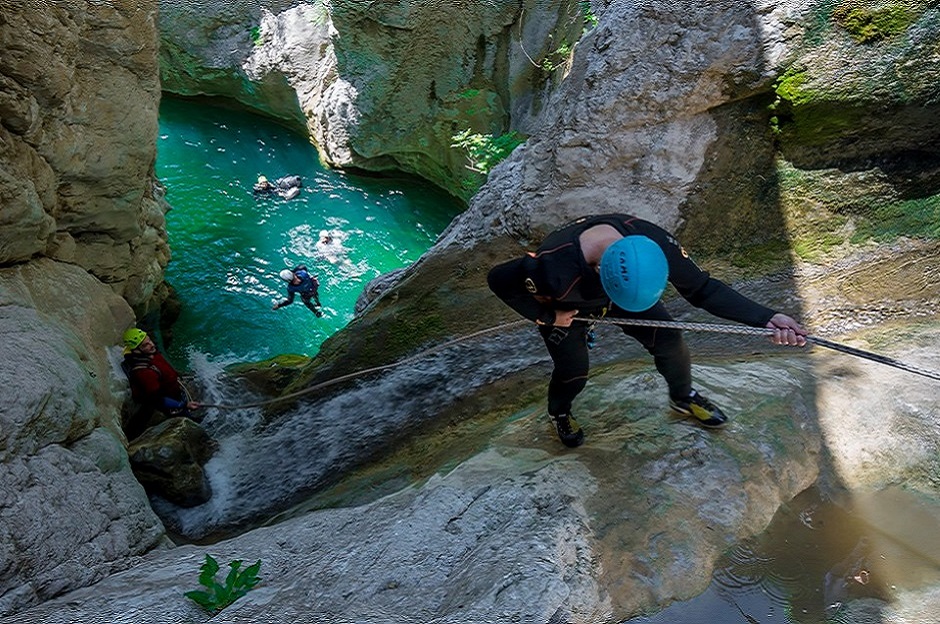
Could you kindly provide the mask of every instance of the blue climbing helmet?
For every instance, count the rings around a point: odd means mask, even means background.
[[[668,276],[668,262],[660,246],[648,237],[639,235],[629,235],[609,246],[602,256],[600,264],[600,277],[605,292],[618,307],[630,312],[640,312],[649,309],[659,301],[666,287]]]

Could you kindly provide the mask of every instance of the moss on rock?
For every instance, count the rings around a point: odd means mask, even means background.
[[[260,392],[267,394],[274,394],[281,393],[297,376],[310,361],[309,357],[292,354],[284,354],[262,361],[237,364],[228,368],[227,372],[233,376],[242,380]]]
[[[848,0],[839,4],[833,11],[833,18],[839,26],[845,29],[858,43],[872,43],[893,37],[903,32],[915,21],[916,17],[909,7],[901,3],[894,3],[877,8],[872,8],[857,0]]]

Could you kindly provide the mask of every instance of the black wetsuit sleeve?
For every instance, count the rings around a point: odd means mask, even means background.
[[[775,314],[775,311],[749,299],[718,279],[709,277],[707,282],[699,289],[687,296],[683,295],[691,304],[706,310],[716,316],[755,327],[764,327]]]
[[[675,239],[667,234],[665,239],[656,239],[666,254],[669,266],[669,280],[675,287],[679,294],[693,305],[721,318],[738,322],[755,327],[764,327],[773,315],[775,311],[751,300],[738,292],[720,280],[712,277],[695,263]]]
[[[518,259],[493,267],[488,274],[487,279],[489,287],[493,293],[523,317],[533,321],[537,321],[547,324],[553,324],[555,320],[555,310],[550,306],[538,302],[524,287],[524,280],[520,277]]]
[[[288,289],[288,293],[286,299],[282,300],[276,305],[276,309],[284,307],[293,303],[296,294],[292,290]]]

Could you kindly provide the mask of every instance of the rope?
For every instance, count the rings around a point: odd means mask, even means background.
[[[403,365],[458,344],[484,335],[503,331],[526,324],[531,324],[530,320],[522,319],[477,331],[446,342],[395,362],[350,373],[268,400],[236,405],[202,403],[201,407],[227,410],[244,409],[260,407],[297,398],[345,381],[386,370]],[[747,335],[764,336],[773,334],[774,329],[735,325],[640,319],[594,319],[577,317],[573,320],[595,323],[650,327]],[[823,347],[893,367],[935,380],[940,381],[940,373],[924,369],[878,354],[813,336],[805,336],[807,342]]]
[[[492,327],[468,334],[425,350],[401,360],[343,375],[276,398],[257,402],[237,405],[215,404],[201,403],[201,407],[228,410],[254,408],[296,398],[336,384],[348,380],[400,366],[463,342],[488,334],[504,331],[513,327],[531,323],[527,320],[520,320]]]
[[[576,318],[574,319],[591,323],[605,323],[609,324],[639,326],[737,334],[754,335],[773,335],[774,329],[734,325],[639,319],[627,319],[621,320]],[[890,366],[928,378],[940,381],[940,373],[920,368],[889,357],[814,336],[805,336],[807,342],[823,347]]]

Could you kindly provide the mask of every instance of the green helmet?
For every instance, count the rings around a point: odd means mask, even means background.
[[[131,349],[137,348],[147,337],[146,332],[137,328],[130,328],[123,333],[123,342],[126,348]]]

